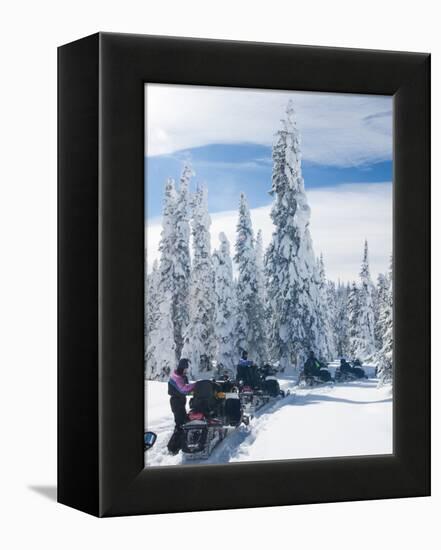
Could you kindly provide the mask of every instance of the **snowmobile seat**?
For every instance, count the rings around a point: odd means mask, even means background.
[[[190,402],[190,406],[192,411],[203,413],[204,415],[209,416],[212,412],[216,405],[215,400],[214,385],[212,381],[208,380],[200,380],[196,382],[195,387],[193,391],[193,397]]]
[[[214,396],[214,383],[210,380],[200,380],[196,382],[193,392],[194,397],[202,399],[208,399]]]

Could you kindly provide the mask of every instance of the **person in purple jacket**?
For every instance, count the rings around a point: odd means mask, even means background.
[[[175,430],[167,446],[170,454],[177,454],[181,448],[182,432],[182,425],[187,421],[186,400],[186,396],[194,390],[195,383],[189,383],[187,376],[187,371],[189,367],[189,359],[181,359],[176,369],[171,375],[168,382],[168,393],[170,396],[170,405],[174,416],[175,424]]]

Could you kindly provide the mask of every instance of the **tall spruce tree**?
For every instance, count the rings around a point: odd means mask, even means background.
[[[212,361],[215,354],[214,319],[214,280],[211,251],[210,236],[211,219],[208,213],[208,200],[207,191],[204,186],[198,186],[193,199],[193,213],[191,226],[192,230],[193,260],[190,287],[190,298],[189,323],[185,335],[181,357],[191,359],[191,369],[193,376],[208,377],[213,369]]]
[[[145,338],[150,334],[157,324],[159,312],[159,285],[160,277],[158,260],[155,260],[150,274],[146,275],[145,292]]]
[[[145,373],[147,378],[163,380],[167,377],[174,366],[176,359],[172,311],[173,297],[175,293],[175,219],[177,196],[173,179],[168,179],[165,188],[164,206],[163,210],[161,240],[159,245],[160,257],[159,267],[155,273],[156,287],[157,287],[155,309],[157,317],[154,326],[147,332],[145,362]]]
[[[320,339],[316,308],[318,290],[315,278],[315,260],[309,228],[310,218],[310,210],[305,191],[301,168],[300,140],[294,117],[293,104],[289,101],[286,111],[286,116],[282,123],[282,128],[277,132],[273,149],[273,168],[271,193],[274,198],[271,215],[275,228],[265,259],[268,298],[271,312],[271,359],[279,362],[282,369],[301,366],[306,357],[309,349],[315,349]]]
[[[358,332],[360,311],[359,296],[359,290],[355,282],[353,280],[348,294],[347,305],[348,327],[348,351],[351,359],[358,357],[358,351],[360,347],[359,338],[359,330]]]
[[[334,334],[335,334],[337,357],[345,357],[350,354],[349,337],[350,320],[348,304],[349,296],[351,288],[349,284],[345,285],[339,281],[336,290],[336,317]]]
[[[149,374],[147,364],[147,352],[149,348],[151,335],[157,324],[159,317],[159,302],[158,298],[159,276],[159,269],[157,260],[154,261],[153,268],[150,274],[147,274],[147,255],[145,250],[145,267],[144,271],[145,275],[144,296],[144,365],[145,377],[148,378]]]
[[[388,276],[380,272],[377,279],[377,284],[374,304],[374,308],[375,330],[374,330],[376,345],[377,350],[381,350],[383,343],[383,331],[380,322],[380,317],[385,303],[388,299],[388,287],[389,285]]]
[[[247,351],[250,360],[260,363],[265,355],[265,333],[263,323],[263,305],[259,300],[258,279],[255,244],[249,209],[245,195],[241,192],[239,207],[239,216],[237,226],[237,233],[234,259],[238,267],[237,298],[238,305],[236,330],[237,348],[238,352]]]
[[[382,338],[382,346],[378,353],[378,376],[382,384],[392,382],[393,378],[393,295],[392,272],[392,258],[391,260],[390,269],[386,279],[386,286],[384,295],[384,299],[381,306],[378,323]]]
[[[174,288],[172,312],[174,328],[174,337],[177,360],[180,357],[184,341],[184,334],[189,322],[189,302],[190,280],[191,263],[190,252],[190,210],[189,187],[190,180],[194,173],[189,165],[185,165],[181,175],[179,191],[177,197],[174,219],[175,232],[174,249]]]
[[[319,357],[325,360],[332,360],[336,353],[333,329],[333,321],[331,315],[331,309],[333,305],[330,301],[329,291],[326,276],[323,256],[322,253],[317,261],[317,276],[318,292],[317,313],[319,335],[319,339],[316,350]]]
[[[327,304],[329,324],[329,328],[332,345],[331,353],[329,357],[331,359],[336,359],[338,356],[338,348],[337,350],[338,339],[336,331],[336,327],[338,318],[338,305],[337,290],[335,282],[329,280],[327,281],[326,290]]]
[[[166,380],[176,365],[176,357],[173,331],[172,312],[172,296],[170,291],[166,291],[160,295],[158,302],[158,314],[157,321],[152,331],[148,333],[147,338],[148,344],[145,362],[145,375],[148,380]]]
[[[262,230],[259,229],[257,233],[255,244],[256,270],[256,276],[258,293],[261,300],[263,304],[266,300],[265,276],[264,271],[264,256],[263,243]]]
[[[269,360],[268,347],[268,333],[269,325],[267,315],[267,297],[265,280],[264,261],[264,252],[262,230],[259,229],[257,233],[255,246],[256,266],[257,299],[258,315],[261,323],[260,331],[263,337],[258,350],[260,362],[264,363]]]
[[[222,231],[219,235],[220,247],[213,252],[214,283],[215,297],[215,308],[214,325],[216,344],[216,357],[217,367],[219,371],[229,370],[233,375],[238,359],[235,344],[235,333],[236,311],[237,306],[236,299],[236,291],[233,279],[232,261],[230,254],[230,243],[225,235]]]
[[[166,183],[164,197],[164,203],[162,219],[162,226],[161,237],[159,245],[160,259],[159,265],[160,279],[159,283],[161,292],[170,292],[172,297],[175,295],[175,242],[176,238],[175,223],[175,218],[177,202],[177,195],[175,187],[175,183],[173,179],[169,178]]]
[[[368,253],[368,244],[365,240],[364,247],[363,258],[361,267],[360,276],[359,305],[358,325],[357,330],[358,343],[354,351],[356,357],[363,360],[372,360],[376,354],[375,335],[374,296],[373,285],[370,275]]]

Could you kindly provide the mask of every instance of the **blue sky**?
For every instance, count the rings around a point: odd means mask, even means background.
[[[161,215],[164,183],[169,176],[178,181],[184,162],[190,160],[196,175],[193,184],[197,181],[204,182],[208,188],[209,210],[212,213],[236,208],[238,203],[238,189],[246,194],[251,208],[261,207],[270,203],[272,199],[268,192],[271,187],[271,147],[257,144],[249,143],[245,144],[213,144],[163,155],[152,156],[145,159],[146,177],[149,183],[145,197],[146,203],[146,216],[153,218]],[[302,166],[306,190],[324,187],[331,188],[338,185],[350,183],[374,183],[392,181],[392,161],[388,160],[359,166],[336,166],[304,161]]]
[[[302,168],[306,191],[311,208],[311,232],[316,254],[323,253],[329,278],[349,281],[357,278],[364,239],[369,241],[373,277],[387,269],[392,248],[392,121],[393,99],[389,96],[367,96],[356,94],[331,94],[191,86],[147,84],[145,88],[146,115],[145,128],[146,237],[149,268],[158,254],[163,191],[166,178],[171,177],[178,181],[184,163],[189,161],[196,174],[192,185],[199,181],[207,184],[209,210],[212,217],[212,248],[216,247],[218,231],[223,230],[233,245],[239,193],[246,192],[255,229],[262,229],[264,245],[269,244],[273,230],[269,214],[272,199],[268,192],[271,187],[271,152],[275,134],[280,127],[288,99],[293,101],[301,138]]]

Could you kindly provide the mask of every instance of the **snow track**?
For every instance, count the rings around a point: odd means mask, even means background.
[[[392,453],[392,396],[388,387],[377,389],[377,380],[370,379],[340,385],[301,389],[295,386],[291,379],[280,380],[283,390],[291,390],[291,395],[267,404],[255,414],[248,427],[231,428],[229,434],[215,449],[207,460],[186,460],[182,455],[170,456],[166,447],[174,426],[169,407],[166,384],[159,382],[146,382],[146,394],[149,401],[147,427],[159,434],[155,447],[146,453],[146,466],[159,466],[189,464],[218,464],[231,462],[366,455]]]

